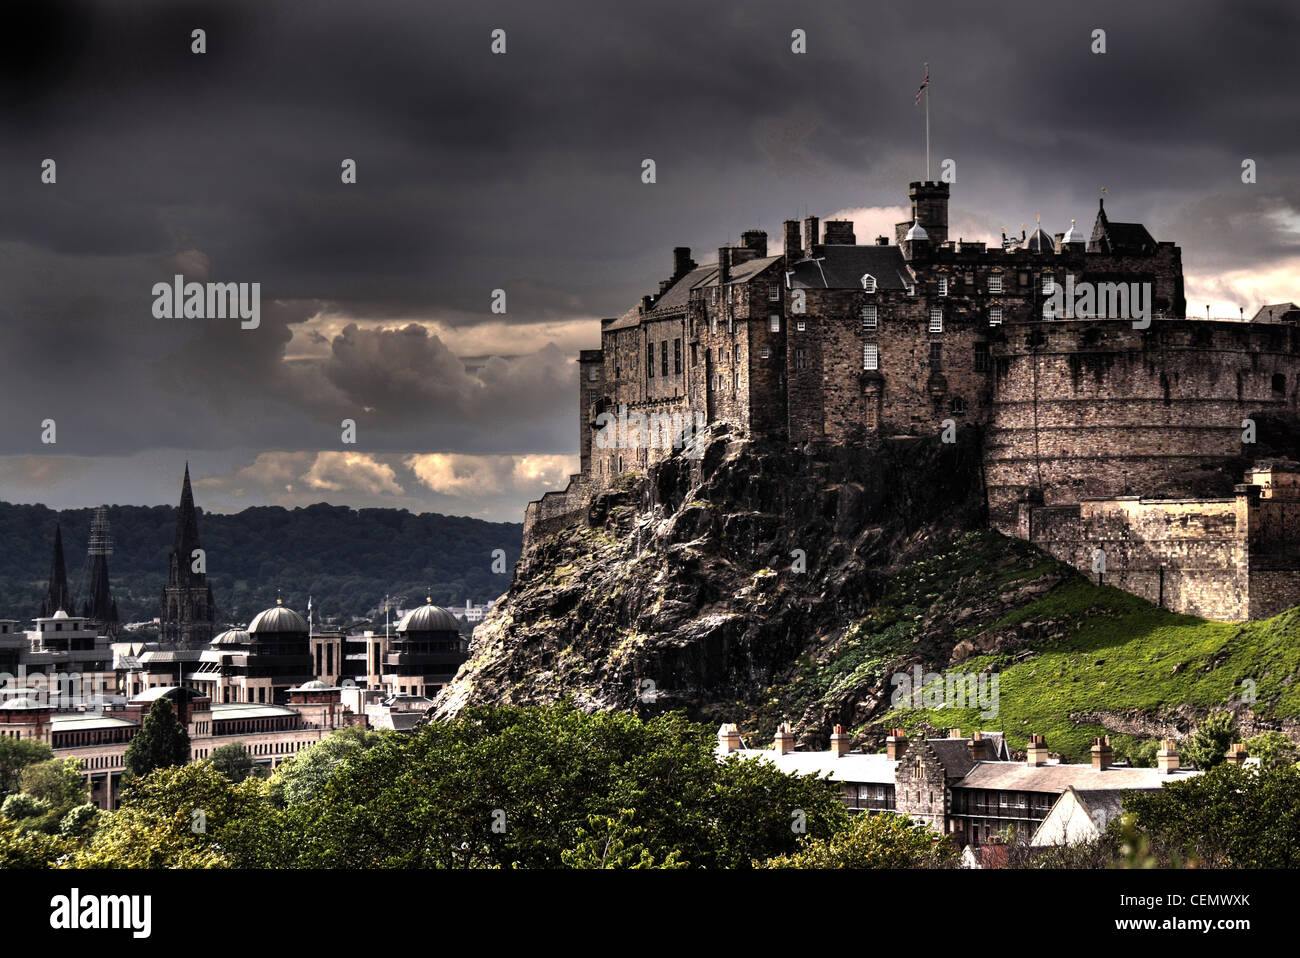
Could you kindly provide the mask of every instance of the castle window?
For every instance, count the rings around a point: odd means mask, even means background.
[[[929,332],[934,333],[941,333],[943,330],[943,313],[942,309],[937,307],[930,310],[929,323]]]
[[[1276,395],[1283,396],[1286,392],[1286,378],[1284,374],[1279,373],[1272,376],[1272,392]]]
[[[716,305],[718,301],[718,289],[716,286],[711,289],[711,300],[713,305]]]
[[[674,374],[682,374],[682,343],[680,338],[673,339],[674,367]]]
[[[1003,293],[1002,277],[999,273],[988,277],[988,293]]]
[[[699,360],[698,355],[698,343],[691,343],[691,365],[698,365]]]
[[[805,349],[796,349],[795,356],[795,368],[799,371],[808,367],[807,352]]]
[[[781,297],[779,284],[769,284],[768,289],[768,297],[770,302],[779,302]]]
[[[734,347],[733,362],[739,366],[741,359],[741,348],[738,344]]]
[[[1049,274],[1042,277],[1042,291],[1044,295],[1051,295],[1055,285],[1055,277]]]
[[[864,274],[861,279],[862,285],[865,292],[870,293],[876,292],[877,283],[875,277],[869,274]]]
[[[763,346],[760,351],[760,358],[765,359],[769,359],[771,354],[769,347]]]
[[[942,369],[942,353],[943,347],[941,343],[937,342],[931,342],[929,352],[929,364],[932,372],[940,372]]]
[[[734,319],[733,315],[729,311],[727,319],[727,331],[728,335],[734,334]]]
[[[709,324],[710,328],[710,335],[717,335],[717,319],[716,315],[710,315],[710,320]]]
[[[951,399],[949,407],[950,411],[955,414],[960,414],[966,412],[966,406],[964,398],[956,396]]]
[[[986,372],[989,367],[989,348],[988,343],[978,342],[974,344],[974,368],[976,372]]]
[[[1055,312],[1053,304],[1050,300],[1043,303],[1043,311],[1042,315],[1044,320],[1051,321],[1055,319]]]
[[[804,320],[798,320],[796,324],[796,330],[799,332],[803,332],[806,328],[806,324]]]
[[[589,376],[588,374],[589,381],[593,382],[597,381],[598,375],[598,371],[596,367],[592,366],[589,370]]]
[[[867,305],[862,307],[862,322],[864,330],[873,330],[877,328],[877,320],[878,314],[876,305]]]
[[[770,327],[770,331],[775,333],[780,331],[780,323],[781,317],[777,314],[772,314],[769,319]]]
[[[647,346],[647,378],[654,378],[654,366],[655,352],[653,343],[649,343]]]
[[[873,343],[869,343],[863,345],[863,370],[872,371],[878,370],[879,366],[878,359],[878,345]]]
[[[942,297],[947,297],[949,290],[949,282],[947,277],[940,277],[938,280],[938,295]]]
[[[1003,321],[1003,311],[1002,307],[991,307],[989,311],[989,325],[992,326],[1000,325]]]

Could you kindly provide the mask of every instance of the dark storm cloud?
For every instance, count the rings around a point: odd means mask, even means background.
[[[1300,10],[1260,3],[1099,4],[842,2],[717,4],[677,1],[639,5],[580,3],[8,3],[0,14],[0,337],[8,369],[0,454],[42,454],[36,422],[58,417],[61,453],[91,456],[166,448],[312,450],[335,448],[340,417],[357,418],[367,449],[485,453],[572,453],[575,372],[565,352],[503,333],[495,351],[475,345],[469,371],[444,333],[503,321],[536,331],[538,322],[619,314],[667,273],[671,246],[692,245],[699,260],[749,226],[773,229],[787,216],[904,204],[906,184],[923,173],[923,111],[912,103],[924,61],[931,62],[933,161],[957,160],[953,222],[1015,226],[1040,212],[1049,231],[1091,222],[1102,185],[1114,219],[1144,221],[1159,238],[1179,241],[1187,268],[1213,287],[1223,271],[1276,268],[1297,254],[1300,140],[1293,52]],[[194,278],[262,283],[262,328],[152,318],[148,287],[178,263]],[[493,317],[488,304],[494,288],[509,291],[509,314]],[[39,183],[40,160],[58,159],[58,185]],[[506,28],[509,53],[491,56],[488,33]],[[338,182],[343,158],[358,160],[358,185]],[[791,29],[807,30],[808,55],[790,53]],[[194,27],[207,30],[208,54],[188,52]],[[1259,162],[1258,185],[1239,182],[1245,157]],[[644,157],[658,163],[657,185],[639,182]],[[1107,54],[1090,53],[1092,29],[1107,30]],[[295,342],[321,347],[307,358],[289,355]],[[1296,298],[1293,285],[1262,296]],[[318,315],[340,318],[324,333]]]

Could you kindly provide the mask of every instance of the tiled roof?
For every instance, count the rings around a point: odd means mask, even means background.
[[[806,259],[793,264],[789,281],[793,288],[862,289],[862,275],[869,274],[875,278],[878,290],[904,290],[909,281],[901,250],[896,246],[856,245],[830,245],[822,247],[822,256],[816,259]]]

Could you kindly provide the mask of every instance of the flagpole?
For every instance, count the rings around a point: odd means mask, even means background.
[[[927,81],[925,93],[925,98],[926,146],[926,180],[930,181],[930,124],[929,115],[930,93],[931,93],[929,81],[930,76],[928,62],[925,65],[925,77]]]

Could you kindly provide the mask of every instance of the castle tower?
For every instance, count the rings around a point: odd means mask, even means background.
[[[948,206],[950,189],[948,182],[917,182],[909,184],[909,197],[912,206],[913,220],[925,230],[931,244],[936,247],[948,241]]]
[[[98,507],[92,520],[88,554],[91,559],[91,581],[89,598],[83,605],[83,616],[106,634],[115,634],[117,626],[117,609],[111,595],[108,573],[107,558],[112,552],[106,507]]]
[[[200,550],[196,514],[187,462],[185,469],[175,537],[169,560],[168,582],[163,591],[160,609],[160,638],[163,642],[186,645],[209,642],[213,636],[213,601],[211,589],[206,580],[206,571],[195,571],[196,550]]]
[[[61,533],[61,525],[56,522],[56,528],[47,594],[41,605],[39,617],[51,617],[58,610],[68,611],[71,607],[71,599],[68,585]]]

